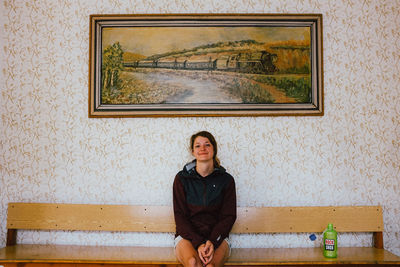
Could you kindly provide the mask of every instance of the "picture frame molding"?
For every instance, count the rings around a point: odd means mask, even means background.
[[[89,44],[89,78],[88,117],[95,118],[146,117],[222,117],[257,116],[324,116],[323,77],[323,43],[322,14],[167,14],[163,15],[157,14],[124,14],[120,15],[114,14],[95,14],[90,16]],[[222,27],[227,26],[262,25],[289,26],[310,24],[311,30],[311,82],[312,86],[311,103],[251,104],[166,104],[116,105],[102,105],[99,86],[101,79],[101,49],[102,45],[101,32],[104,27],[129,27],[133,22],[136,27],[148,27],[181,26],[192,26],[217,25]]]

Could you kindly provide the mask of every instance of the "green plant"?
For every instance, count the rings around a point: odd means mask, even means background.
[[[286,96],[295,98],[299,103],[307,103],[311,102],[311,77],[281,77],[263,76],[258,77],[254,77],[253,79],[259,82],[275,86],[275,87],[284,92]]]
[[[233,83],[227,86],[228,91],[233,94],[241,98],[243,103],[248,104],[260,104],[273,103],[274,99],[269,92],[257,84],[254,84],[250,82],[237,79],[234,79]]]

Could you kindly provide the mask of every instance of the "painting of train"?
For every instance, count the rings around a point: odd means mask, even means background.
[[[226,15],[190,15],[156,16],[136,15],[119,17],[95,15],[91,16],[91,32],[90,83],[91,111],[102,110],[103,114],[136,114],[137,110],[141,114],[164,114],[169,112],[181,114],[203,114],[207,112],[214,114],[241,114],[245,110],[259,114],[278,114],[284,110],[297,114],[299,110],[309,113],[322,114],[321,28],[321,15],[299,16],[294,15],[282,16],[276,22],[276,16],[262,15],[253,16],[249,15],[238,16]]]
[[[233,55],[217,58],[212,58],[210,55],[209,60],[202,61],[186,59],[177,61],[179,60],[177,58],[164,60],[163,59],[151,60],[140,60],[129,62],[124,62],[124,67],[143,68],[163,68],[179,70],[202,70],[211,71],[215,70],[259,74],[273,74],[277,69],[274,63],[277,58],[277,54],[272,54],[266,51],[258,51],[256,52],[252,52],[244,53],[240,52]]]

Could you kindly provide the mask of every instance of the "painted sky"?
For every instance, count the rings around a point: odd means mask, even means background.
[[[128,28],[116,27],[110,28],[103,28],[102,42],[104,47],[118,41],[122,46],[123,50],[139,54],[146,56],[185,49],[190,49],[202,45],[224,41],[237,41],[250,39],[263,43],[292,40],[309,40],[310,36],[310,27],[132,27]]]

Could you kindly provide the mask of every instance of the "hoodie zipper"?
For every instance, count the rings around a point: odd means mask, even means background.
[[[207,188],[205,179],[203,177],[202,183],[203,181],[203,206],[206,206],[206,198]]]

